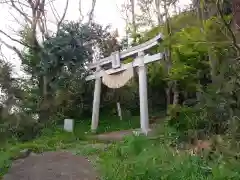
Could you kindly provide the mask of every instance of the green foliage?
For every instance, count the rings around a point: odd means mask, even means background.
[[[216,88],[216,85],[212,85],[207,88],[202,94],[200,98],[201,98],[199,103],[196,107],[202,110],[201,118],[204,119],[208,119],[208,123],[209,127],[208,132],[213,132],[219,134],[226,132],[229,127],[229,120],[232,118],[234,109],[232,108],[234,103],[234,101],[229,93],[231,92],[224,92],[224,90],[219,90],[221,89]],[[224,86],[228,88],[230,87],[228,86]]]
[[[101,172],[103,172],[103,179],[127,180],[140,179],[160,179],[164,180],[185,179],[194,180],[207,179],[211,180],[222,179],[238,179],[240,176],[240,171],[238,171],[237,164],[232,164],[229,166],[228,162],[221,161],[219,162],[207,162],[203,159],[197,156],[192,156],[186,152],[181,152],[177,153],[174,149],[172,149],[163,142],[165,141],[151,141],[144,137],[140,136],[141,137],[130,137],[126,139],[123,143],[118,143],[112,146],[108,149],[107,153],[103,153],[100,159],[99,163],[101,167]],[[225,175],[221,172],[224,168]],[[236,170],[233,170],[233,166],[237,168]],[[236,163],[238,161],[233,161]]]
[[[23,84],[25,95],[21,100],[22,110],[31,116],[37,114],[40,120],[38,122],[42,125],[51,124],[59,124],[61,120],[66,118],[80,119],[91,114],[92,104],[92,95],[94,82],[85,83],[85,78],[88,73],[86,70],[86,63],[92,61],[93,47],[98,46],[100,55],[102,57],[110,55],[114,51],[120,47],[116,39],[116,37],[109,32],[109,28],[96,23],[86,24],[82,24],[78,22],[67,22],[62,24],[58,32],[45,40],[42,44],[41,48],[37,49],[32,49],[26,46],[23,52],[24,57],[22,62],[25,72],[30,76],[30,80],[24,82]],[[29,29],[25,28],[21,33],[22,37],[26,42],[30,41],[28,35]],[[57,122],[58,119],[62,119],[59,121]]]
[[[171,55],[169,63],[164,58],[161,63],[148,64],[148,80],[149,110],[158,112],[163,109],[167,109],[168,118],[164,127],[157,130],[159,136],[150,140],[142,136],[137,137],[133,136],[127,137],[124,142],[114,144],[105,152],[105,145],[99,145],[87,144],[78,140],[86,140],[90,127],[90,120],[92,101],[93,83],[86,83],[84,78],[88,73],[85,65],[93,59],[93,47],[98,46],[100,58],[108,56],[113,52],[121,48],[115,36],[111,34],[108,28],[95,23],[87,24],[81,24],[77,22],[70,22],[64,23],[56,34],[44,41],[39,49],[24,48],[22,64],[26,73],[31,76],[30,80],[20,82],[11,75],[11,66],[0,61],[0,85],[2,90],[8,98],[0,106],[0,135],[2,142],[12,138],[11,142],[0,149],[0,176],[6,172],[12,160],[17,158],[22,150],[28,149],[36,153],[66,149],[78,154],[90,155],[100,158],[101,171],[106,179],[114,180],[169,179],[209,180],[240,179],[239,163],[231,157],[226,156],[225,152],[220,155],[215,153],[212,160],[188,155],[190,154],[184,152],[177,153],[173,147],[177,146],[182,137],[193,138],[199,138],[202,131],[206,136],[214,134],[227,134],[231,136],[230,146],[238,150],[240,114],[239,72],[240,68],[235,49],[231,47],[232,42],[231,35],[217,15],[208,19],[198,20],[196,11],[187,11],[169,18],[171,33],[166,32],[166,23],[159,27],[154,27],[150,31],[133,35],[138,39],[137,44],[142,43],[154,37],[161,31],[164,35],[164,42],[145,52],[149,54],[161,52],[170,47]],[[103,85],[101,100],[101,113],[108,116],[101,116],[99,123],[98,133],[136,128],[140,127],[138,114],[139,108],[138,80],[135,78],[124,87],[113,91]],[[75,123],[74,133],[66,133],[53,127],[60,124],[66,117],[80,120]],[[170,100],[173,101],[177,90],[179,94],[178,103],[167,107],[165,94],[166,86],[170,91]],[[37,121],[32,115],[41,114],[45,110],[48,123]],[[116,114],[116,102],[120,102],[124,118],[121,122]],[[21,34],[25,42],[30,42],[32,38],[28,36],[30,29],[26,28]],[[229,14],[231,5],[224,0],[224,14]],[[9,113],[14,105],[19,108],[19,112]],[[127,58],[123,63],[133,62],[133,58]],[[122,48],[128,45],[125,38],[122,43]],[[223,17],[229,22],[231,16]],[[42,128],[49,124],[51,129]],[[21,143],[17,141],[25,141]]]
[[[190,130],[201,130],[207,127],[207,120],[209,119],[203,119],[205,118],[201,117],[201,112],[198,110],[194,108],[185,106],[175,105],[173,105],[168,108],[168,122],[170,126],[172,126],[177,129],[181,132],[186,132]]]
[[[196,26],[194,27],[198,27],[200,26],[200,22],[197,20],[198,16],[197,18],[197,13],[193,11],[188,11],[184,12],[180,14],[173,16],[170,20],[172,32],[177,32],[182,29],[185,28],[192,27]]]
[[[236,62],[233,71],[232,66],[232,58],[236,57],[233,48],[229,46],[229,40],[230,34],[222,22],[219,17],[215,16],[201,21],[197,20],[196,12],[186,12],[175,16],[170,19],[171,32],[171,36],[168,36],[164,29],[165,24],[161,27],[157,27],[152,29],[143,35],[142,40],[147,40],[153,37],[160,31],[165,35],[163,46],[155,47],[152,52],[158,51],[162,48],[171,46],[171,56],[170,69],[168,70],[164,61],[160,64],[155,64],[149,67],[149,83],[151,88],[158,87],[158,92],[163,92],[162,89],[166,88],[167,83],[171,90],[169,99],[173,101],[173,95],[176,88],[179,93],[179,101],[180,105],[169,107],[169,123],[184,133],[190,131],[197,131],[202,130],[206,133],[223,133],[227,131],[234,115],[238,117],[239,113],[236,109],[238,106],[238,97],[236,94],[238,85],[235,86],[233,81],[228,83],[228,80],[233,78],[235,82],[238,81],[236,76],[228,72],[235,72],[238,66]],[[187,101],[193,101],[192,105],[187,105]],[[227,22],[232,17],[225,17]],[[186,105],[181,107],[182,103]],[[175,84],[175,89],[172,88]],[[189,108],[191,106],[194,108]]]
[[[152,64],[148,65],[148,70],[149,82],[152,87],[162,87],[160,86],[164,87],[165,83],[164,81],[166,77],[165,77],[163,65],[159,63],[155,63],[157,64]]]

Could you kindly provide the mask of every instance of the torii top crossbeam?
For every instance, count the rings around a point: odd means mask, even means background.
[[[105,71],[108,74],[118,73],[117,72],[125,70],[130,67],[134,67],[138,66],[140,62],[139,61],[137,57],[133,62],[126,64],[121,64],[121,62],[123,59],[128,57],[145,51],[155,46],[160,42],[163,41],[163,37],[162,34],[158,34],[157,36],[150,40],[144,43],[133,47],[123,51],[119,52],[118,51],[113,53],[112,54],[111,56],[107,57],[93,63],[90,63],[86,66],[91,70],[96,69],[98,66],[99,68],[105,65],[111,64],[112,65],[111,68]],[[161,53],[156,54],[151,56],[148,56],[148,55],[144,57],[144,64],[145,64],[156,61],[163,58],[163,54]],[[101,76],[101,74],[92,74],[94,75],[90,75],[85,79],[88,81],[94,79],[98,76]]]

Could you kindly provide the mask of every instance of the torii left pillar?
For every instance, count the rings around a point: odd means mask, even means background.
[[[94,94],[93,107],[92,112],[92,116],[91,131],[95,133],[97,129],[99,120],[99,115],[100,103],[101,87],[101,77],[96,77],[95,82]],[[100,69],[101,68],[97,68],[98,72]]]
[[[139,62],[138,72],[139,78],[139,89],[140,107],[140,117],[141,131],[145,134],[147,135],[150,129],[149,128],[149,122],[148,105],[148,101],[147,84],[147,71],[146,67],[144,63],[144,54],[143,52],[139,52],[138,54]]]

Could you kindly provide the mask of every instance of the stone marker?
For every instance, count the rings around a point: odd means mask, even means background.
[[[73,132],[74,126],[74,120],[72,119],[64,119],[64,130],[68,132]]]

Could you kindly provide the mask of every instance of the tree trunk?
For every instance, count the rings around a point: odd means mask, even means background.
[[[159,26],[163,23],[163,19],[160,8],[160,0],[155,0],[156,12],[157,12],[158,26]]]
[[[167,72],[165,73],[169,74],[171,67],[171,42],[169,42],[166,52],[166,63],[165,67]],[[170,22],[168,14],[167,0],[165,0],[164,3],[164,7],[166,22],[166,28],[167,34],[170,40],[171,38],[171,33]],[[167,88],[165,89],[167,98],[167,108],[171,103],[171,84],[173,83],[169,82],[167,84]]]
[[[218,59],[214,58],[214,55],[210,47],[208,50],[209,61],[210,67],[211,80],[213,84],[214,83],[216,82],[217,72],[217,63],[218,65],[217,60]]]
[[[132,18],[133,34],[133,43],[136,43],[136,39],[137,31],[136,23],[135,10],[135,0],[130,0],[131,4],[131,8]]]
[[[51,107],[50,103],[51,99],[48,92],[48,88],[47,77],[45,76],[40,76],[39,79],[39,85],[41,101],[39,103],[39,121],[43,123],[43,124],[47,124],[48,120],[49,121],[51,109],[54,107]]]
[[[178,89],[178,85],[176,81],[174,84],[173,90],[172,88],[173,92],[173,105],[178,105],[179,103],[179,94],[180,94]]]
[[[171,103],[171,92],[170,88],[166,87],[165,89],[166,97],[166,101],[167,109],[168,107]]]

